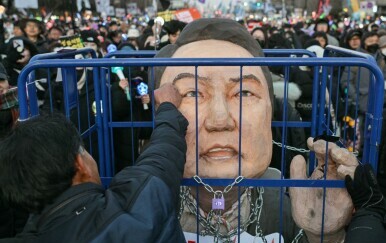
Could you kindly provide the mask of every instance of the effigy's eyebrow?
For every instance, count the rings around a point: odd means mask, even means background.
[[[262,85],[261,80],[254,75],[252,74],[246,74],[248,75],[243,75],[242,78],[242,80],[254,80],[260,85]],[[229,80],[233,82],[240,82],[240,77],[235,77],[237,78],[230,78]]]
[[[191,73],[190,73],[184,72],[186,73],[181,73],[176,76],[173,80],[172,83],[174,84],[178,81],[185,78],[190,78],[194,79],[196,76],[195,74]],[[206,81],[210,79],[206,77],[202,77],[198,75],[197,75],[197,79],[205,81]]]

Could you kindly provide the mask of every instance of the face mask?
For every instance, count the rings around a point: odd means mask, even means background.
[[[374,44],[367,46],[366,50],[370,53],[373,54],[377,51],[379,47],[378,44]]]
[[[382,48],[384,49],[381,49],[382,54],[385,56],[386,56],[386,48]]]

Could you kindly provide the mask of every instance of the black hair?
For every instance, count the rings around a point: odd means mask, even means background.
[[[57,30],[61,32],[63,35],[64,31],[61,27],[57,26],[55,26],[51,27],[49,30],[48,28],[48,33],[49,33],[53,30]]]
[[[0,141],[0,197],[11,204],[22,207],[33,213],[39,213],[48,204],[52,203],[54,199],[62,193],[72,185],[72,180],[76,172],[75,165],[75,160],[78,153],[79,149],[83,144],[80,136],[73,124],[62,115],[56,114],[50,115],[38,116],[22,122],[17,123],[15,127]]]
[[[262,44],[260,41],[259,43],[261,47],[261,48],[265,48],[267,47],[268,37],[266,29],[265,29],[261,27],[255,27],[251,32],[252,37],[253,35],[253,33],[257,31],[261,31],[263,33],[264,39],[264,45],[262,45]]]
[[[318,37],[322,37],[325,41],[326,42],[325,46],[329,45],[328,44],[328,38],[326,33],[324,32],[317,31],[319,32],[315,32],[312,37],[315,39]]]
[[[183,29],[186,25],[185,23],[177,20],[172,20],[170,21],[165,23],[164,26],[163,26],[167,33],[167,34],[171,35],[176,34],[178,31],[182,31]]]
[[[365,40],[368,38],[375,36],[379,36],[377,32],[375,31],[371,31],[369,32],[365,32],[362,37],[361,40],[361,42],[362,48],[366,49],[365,48]]]
[[[25,29],[26,27],[28,22],[30,22],[35,23],[38,27],[39,31],[39,35],[42,34],[44,34],[45,30],[46,30],[45,27],[41,21],[34,19],[22,19],[20,22],[20,27],[25,36],[27,36],[26,31],[25,33]]]

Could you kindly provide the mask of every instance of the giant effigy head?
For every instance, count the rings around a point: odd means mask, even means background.
[[[202,177],[219,178],[236,178],[239,174],[239,165],[241,165],[241,174],[249,178],[256,178],[261,176],[270,164],[272,153],[271,119],[272,115],[273,91],[271,77],[267,67],[257,67],[245,66],[240,73],[240,67],[236,66],[221,67],[217,66],[198,66],[196,75],[195,67],[155,67],[155,88],[167,83],[174,83],[182,96],[182,102],[179,109],[189,122],[186,138],[188,147],[184,177],[191,177],[197,174]],[[262,49],[245,28],[235,21],[227,19],[200,19],[187,25],[181,33],[176,43],[166,46],[157,54],[156,58],[168,57],[177,58],[250,58],[263,56]],[[238,143],[241,136],[241,144]]]

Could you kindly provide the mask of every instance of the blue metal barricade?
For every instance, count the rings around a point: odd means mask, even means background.
[[[100,103],[96,101],[96,115],[98,119],[97,129],[104,128],[103,137],[105,150],[110,150],[110,137],[108,133],[109,129],[116,127],[130,127],[149,126],[149,123],[133,122],[122,122],[116,123],[106,118],[105,114],[112,111],[107,105],[110,101],[108,96],[110,84],[107,78],[112,67],[141,67],[145,66],[151,69],[158,66],[181,67],[189,66],[195,67],[196,73],[199,67],[206,66],[219,66],[223,67],[238,66],[241,73],[245,67],[256,66],[284,67],[286,88],[288,84],[289,68],[293,66],[304,66],[313,68],[314,77],[312,95],[312,121],[287,121],[287,114],[288,106],[284,101],[283,120],[272,121],[272,127],[279,127],[283,133],[281,143],[283,154],[285,154],[287,129],[293,127],[311,128],[311,136],[320,135],[325,132],[329,134],[334,134],[330,126],[331,112],[326,108],[325,88],[329,79],[325,68],[354,67],[352,66],[367,68],[374,77],[370,90],[373,94],[369,96],[368,109],[366,117],[366,124],[371,124],[371,129],[367,130],[368,135],[364,141],[362,161],[366,163],[370,163],[376,168],[378,149],[382,119],[384,81],[382,73],[375,64],[362,57],[353,56],[348,53],[351,57],[297,58],[284,57],[244,58],[156,58],[141,58],[137,59],[125,58],[86,60],[53,60],[47,61],[41,60],[30,63],[22,72],[19,77],[19,86],[20,119],[28,119],[29,115],[27,95],[25,85],[29,73],[39,68],[52,68],[59,67],[63,69],[79,67],[101,68],[100,82],[95,81],[96,89],[95,100],[102,100],[103,112]],[[282,165],[282,174],[280,179],[259,179],[247,178],[238,183],[238,187],[318,187],[329,188],[344,187],[344,182],[340,180],[312,180],[286,179],[283,173],[286,165]],[[113,176],[113,165],[114,161],[110,161],[110,157],[105,154],[105,158],[101,158],[101,175],[106,181]],[[234,183],[234,179],[224,178],[205,178],[201,181],[211,186],[227,186]],[[200,186],[193,178],[185,178],[182,184],[186,186]],[[284,100],[288,99],[288,88],[284,89]],[[311,162],[309,174],[315,168]],[[240,137],[246,135],[239,130]],[[239,159],[239,168],[241,168],[241,159]],[[197,74],[194,80],[197,84]],[[320,75],[320,68],[323,69]],[[103,120],[99,117],[103,115]],[[327,104],[327,108],[331,105]]]

